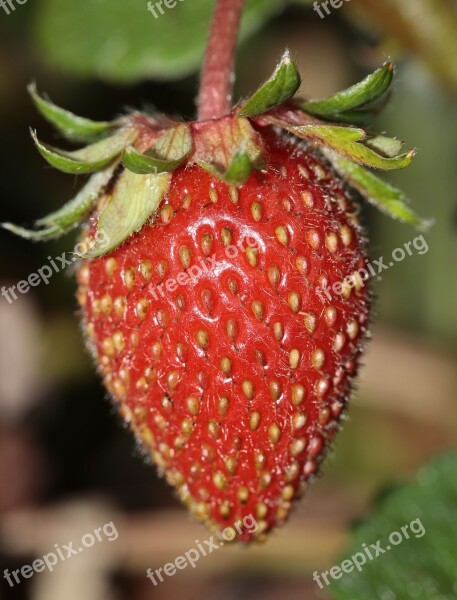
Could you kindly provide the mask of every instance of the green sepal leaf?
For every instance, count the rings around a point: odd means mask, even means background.
[[[388,137],[379,135],[375,137],[367,139],[364,144],[366,145],[374,150],[379,153],[387,157],[394,157],[398,155],[404,145],[403,141]]]
[[[381,142],[381,137],[369,139],[364,129],[320,124],[294,125],[284,120],[273,117],[264,117],[268,122],[281,127],[301,138],[316,142],[333,150],[359,164],[373,168],[387,170],[407,168],[411,163],[415,154],[413,150],[397,156],[386,156],[378,152],[377,145],[382,146],[390,151],[397,141],[393,139],[390,145]],[[366,142],[373,144],[374,139],[374,150]]]
[[[389,100],[390,94],[386,92],[379,100],[370,103],[359,108],[348,110],[344,112],[332,114],[330,118],[321,117],[323,116],[318,117],[322,120],[329,120],[336,123],[353,125],[356,124],[364,124],[371,120],[376,114],[380,113]]]
[[[182,124],[170,129],[157,140],[149,150],[142,154],[138,152],[132,147],[126,149],[123,154],[123,162],[127,169],[135,173],[140,174],[167,172],[174,170],[188,157],[192,150],[192,139],[189,125]]]
[[[37,221],[37,225],[58,226],[62,229],[64,233],[69,229],[81,223],[81,222],[91,209],[95,203],[104,187],[107,185],[113,174],[116,164],[104,170],[93,175],[75,197],[58,210]]]
[[[201,123],[194,133],[195,152],[191,160],[222,181],[235,185],[242,185],[253,169],[261,170],[265,169],[265,161],[262,140],[247,119],[229,117],[214,123]]]
[[[167,192],[171,181],[171,174],[167,173],[140,175],[125,170],[120,176],[115,186],[112,196],[100,215],[97,229],[96,244],[81,258],[93,258],[102,256],[112,251],[125,241],[132,234],[140,230],[151,215],[156,209]]]
[[[300,104],[301,109],[311,114],[328,120],[337,121],[341,121],[347,111],[352,111],[355,109],[359,109],[377,101],[388,91],[392,82],[394,72],[393,65],[391,62],[385,64],[356,85],[322,100],[317,100],[307,101]],[[356,113],[352,113],[351,117],[356,116]],[[360,116],[364,116],[363,111]]]
[[[182,161],[164,161],[149,157],[148,155],[137,152],[133,147],[128,147],[123,154],[123,164],[128,170],[136,174],[146,174],[166,172],[172,171],[180,165]]]
[[[133,128],[125,128],[118,131],[115,135],[90,145],[80,150],[69,152],[57,149],[44,144],[37,139],[36,132],[31,130],[32,137],[38,150],[45,160],[52,166],[65,173],[74,174],[85,174],[99,171],[105,167],[117,157],[123,150],[127,146],[135,140],[137,136],[137,131]]]
[[[248,154],[245,150],[240,148],[234,155],[231,162],[226,170],[224,171],[218,168],[213,164],[199,161],[199,166],[208,172],[213,176],[230,185],[240,186],[243,185],[255,168]]]
[[[35,83],[30,83],[27,89],[35,105],[44,118],[54,126],[63,136],[72,141],[90,142],[112,130],[116,124],[110,122],[97,122],[86,118],[80,117],[68,111],[57,106],[48,99],[41,97],[37,92]]]
[[[347,124],[352,125],[357,124],[361,125],[367,123],[372,117],[374,111],[367,109],[361,108],[363,109],[355,109],[342,113],[334,113],[329,120],[342,124]],[[321,116],[320,119],[323,120],[327,120]]]
[[[362,194],[365,199],[387,215],[402,222],[410,224],[421,230],[426,230],[431,226],[432,222],[421,218],[407,205],[404,193],[390,184],[380,179],[376,175],[357,164],[328,149],[323,149],[323,152],[330,161],[335,169],[344,179],[348,184]]]
[[[44,241],[62,236],[80,224],[92,208],[103,189],[108,183],[112,176],[116,165],[113,166],[103,171],[92,176],[86,184],[74,198],[68,202],[60,209],[37,221],[35,225],[41,227],[41,229],[31,230],[9,223],[5,223],[0,226],[23,238],[36,241]]]
[[[301,78],[295,63],[291,60],[289,51],[286,50],[270,79],[263,84],[237,111],[237,114],[242,117],[251,117],[265,113],[270,109],[292,98],[298,89],[301,83]]]
[[[33,241],[45,241],[59,237],[63,234],[62,228],[57,225],[54,225],[44,229],[38,230],[29,230],[25,228],[15,225],[11,223],[2,223],[0,225],[1,227],[22,238]]]
[[[337,152],[342,154],[356,163],[366,166],[378,169],[389,170],[406,168],[410,165],[414,157],[414,150],[400,155],[392,157],[386,157],[381,155],[376,151],[368,147],[363,143],[366,139],[366,135],[364,131],[355,129],[335,126],[336,127],[321,125],[311,125],[300,128],[301,132],[296,132],[296,134],[317,141],[326,145]]]
[[[192,149],[192,138],[189,125],[182,123],[174,127],[170,128],[160,137],[155,142],[151,148],[145,153],[159,159],[173,161],[183,161],[190,153]]]
[[[223,176],[224,180],[229,184],[236,185],[243,185],[254,169],[254,167],[248,155],[245,151],[240,151],[235,154],[229,167]]]
[[[226,174],[236,161],[232,171],[236,177],[242,178],[239,167],[240,163],[236,157],[240,154],[245,154],[249,160],[253,169],[261,170],[265,168],[265,161],[261,137],[253,128],[247,118],[237,118],[229,117],[216,123],[201,123],[194,138],[196,148],[191,160],[224,182],[228,182]],[[247,166],[246,160],[242,158],[245,170]]]

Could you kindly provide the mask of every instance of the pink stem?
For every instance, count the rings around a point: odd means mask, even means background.
[[[198,103],[198,120],[205,120],[218,118],[227,114],[231,111],[232,88],[234,78],[233,74],[236,46],[241,15],[243,8],[244,0],[216,0],[216,7],[213,16],[201,79]]]

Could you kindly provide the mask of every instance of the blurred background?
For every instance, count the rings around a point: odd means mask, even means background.
[[[244,96],[269,75],[285,46],[290,48],[303,76],[302,95],[318,98],[351,85],[390,57],[398,64],[393,98],[375,128],[399,137],[420,151],[412,167],[390,178],[406,192],[420,216],[435,218],[435,225],[425,235],[429,252],[407,256],[374,282],[377,315],[360,380],[349,415],[319,478],[283,528],[275,532],[265,544],[252,548],[226,547],[154,587],[145,575],[148,566],[155,570],[209,536],[208,531],[194,523],[153,468],[144,463],[108,401],[83,346],[76,313],[75,283],[71,269],[54,275],[48,285],[40,285],[10,304],[0,296],[0,598],[44,600],[119,600],[219,598],[326,600],[339,591],[320,590],[312,578],[313,570],[323,571],[338,563],[351,540],[351,523],[375,512],[374,498],[407,481],[429,460],[455,448],[457,440],[457,4],[452,0],[351,0],[322,19],[307,1],[259,0],[249,2],[237,64],[237,96]],[[60,141],[33,108],[25,87],[33,79],[58,105],[96,120],[111,119],[126,107],[150,106],[192,119],[204,41],[213,1],[184,0],[156,20],[142,0],[35,0],[21,4],[11,0],[12,6],[0,3],[0,76],[1,220],[27,225],[69,200],[82,182],[48,168],[33,147],[28,128],[37,128],[40,139],[59,145]],[[72,247],[71,236],[45,244],[31,244],[0,230],[0,286],[11,286]],[[12,571],[112,520],[120,534],[116,542],[105,541],[60,565],[11,587],[2,576],[4,569]],[[371,258],[386,257],[420,233],[389,219],[370,207],[362,207],[362,216],[369,233]],[[457,598],[457,588],[449,580],[439,592],[424,596],[407,589],[346,597],[387,600],[414,598],[437,600]],[[447,533],[457,539],[456,515]]]

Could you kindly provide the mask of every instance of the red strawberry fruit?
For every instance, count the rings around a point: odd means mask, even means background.
[[[199,120],[188,124],[135,112],[114,122],[97,123],[71,115],[29,89],[39,110],[70,139],[93,142],[86,149],[60,152],[33,139],[46,161],[66,172],[81,174],[98,171],[70,204],[38,222],[39,228],[33,232],[7,224],[8,229],[34,240],[59,236],[85,220],[85,235],[77,250],[82,259],[78,273],[78,295],[87,341],[106,386],[145,452],[150,456],[194,516],[219,531],[235,525],[239,541],[262,540],[267,532],[285,520],[294,502],[314,476],[344,413],[367,329],[369,297],[363,275],[366,259],[362,234],[350,187],[405,221],[420,223],[402,201],[401,193],[377,178],[363,166],[388,169],[406,167],[414,153],[399,154],[401,142],[346,125],[351,118],[364,118],[375,101],[383,99],[392,79],[392,65],[387,64],[353,88],[321,101],[305,102],[293,97],[301,80],[287,52],[272,77],[245,102],[226,108],[227,96],[207,93],[215,81],[203,82]],[[248,516],[257,520],[255,531],[239,526]],[[229,11],[227,0],[218,7]]]
[[[333,438],[349,392],[366,327],[368,308],[366,287],[346,287],[344,293],[324,303],[315,291],[338,283],[364,266],[363,242],[350,199],[329,167],[302,147],[268,127],[261,133],[270,166],[263,172],[254,172],[239,189],[226,185],[197,166],[177,168],[153,221],[109,255],[85,262],[79,272],[79,294],[86,330],[108,390],[120,404],[123,416],[194,515],[223,528],[248,514],[260,520],[256,535],[285,520],[294,500],[315,472],[328,442]]]

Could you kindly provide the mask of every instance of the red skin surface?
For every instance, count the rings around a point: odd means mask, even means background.
[[[367,326],[369,295],[366,286],[346,287],[342,293],[317,294],[315,289],[335,285],[365,265],[364,244],[351,201],[329,166],[305,151],[303,144],[279,136],[270,128],[261,129],[269,167],[266,173],[255,172],[236,192],[195,165],[175,170],[170,188],[153,221],[108,256],[84,262],[79,272],[79,297],[88,340],[106,385],[142,445],[194,515],[219,531],[250,515],[254,519],[238,525],[237,540],[262,539],[271,528],[285,521],[294,500],[306,489],[336,431],[350,391]],[[207,253],[207,270],[201,267]]]

